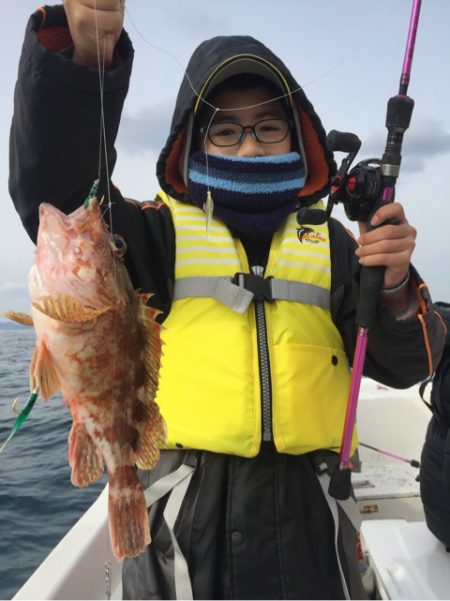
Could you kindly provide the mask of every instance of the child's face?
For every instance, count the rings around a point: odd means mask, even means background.
[[[282,102],[278,99],[267,103],[274,95],[262,86],[244,90],[226,90],[213,97],[212,103],[221,110],[216,114],[212,122],[202,124],[209,127],[209,136],[200,134],[199,147],[209,153],[222,155],[248,157],[272,156],[291,152],[291,133],[290,128],[285,121],[277,121],[287,119],[286,110]],[[284,139],[274,142],[266,142],[255,139],[250,128],[246,129],[241,142],[230,146],[221,146],[222,140],[227,144],[229,139],[233,140],[234,132],[241,132],[240,128],[233,127],[216,129],[218,136],[212,135],[217,124],[238,124],[242,126],[253,126],[264,120],[268,120],[258,126],[257,130],[264,139]],[[219,145],[213,143],[212,139],[217,139]],[[240,107],[247,107],[240,110]]]

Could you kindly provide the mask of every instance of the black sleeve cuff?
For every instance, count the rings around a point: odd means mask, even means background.
[[[35,12],[28,22],[23,51],[23,56],[27,57],[30,71],[37,72],[51,81],[72,87],[84,92],[98,94],[99,82],[97,70],[71,61],[73,51],[70,42],[70,34],[61,35],[62,30],[68,27],[64,8],[61,4],[56,6],[47,6]],[[105,70],[104,83],[104,92],[109,93],[128,85],[132,67],[134,52],[128,33],[123,30],[115,49],[116,55],[121,59],[114,62],[115,68]],[[65,45],[56,52],[57,43],[49,43],[52,28]]]

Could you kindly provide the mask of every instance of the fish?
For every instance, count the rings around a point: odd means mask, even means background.
[[[76,486],[85,487],[96,481],[107,467],[109,488],[108,509],[110,538],[113,553],[117,560],[140,554],[151,540],[144,492],[136,474],[136,466],[150,470],[157,462],[166,439],[166,425],[155,401],[162,352],[161,325],[156,321],[159,311],[147,305],[151,294],[135,291],[123,261],[126,245],[122,238],[111,233],[102,216],[98,200],[94,197],[67,216],[50,203],[42,203],[39,208],[39,228],[34,260],[28,280],[36,342],[30,366],[30,388],[46,401],[60,390],[73,419],[68,441],[72,483]],[[32,322],[26,316],[9,311],[9,317],[24,324]]]

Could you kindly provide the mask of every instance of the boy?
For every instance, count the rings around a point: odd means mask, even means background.
[[[377,214],[379,224],[395,218],[399,225],[385,225],[367,234],[363,224],[359,248],[335,219],[314,228],[299,227],[295,216],[299,206],[315,206],[328,190],[335,167],[319,117],[283,63],[259,42],[246,36],[218,37],[203,43],[192,55],[177,100],[170,133],[156,168],[162,190],[153,202],[140,204],[124,200],[117,188],[111,188],[114,231],[127,241],[126,264],[136,288],[154,293],[153,304],[161,309],[166,344],[157,400],[168,425],[168,444],[156,469],[139,477],[154,499],[150,513],[153,542],[141,556],[124,561],[124,598],[322,598],[363,597],[356,558],[355,528],[323,487],[324,465],[334,465],[339,449],[355,335],[355,298],[359,272],[352,270],[356,252],[362,265],[386,265],[376,325],[371,332],[365,374],[390,386],[406,387],[426,377],[437,361],[443,344],[443,329],[430,308],[419,277],[410,264],[415,234],[398,202],[381,208]],[[111,170],[115,161],[114,143],[130,75],[133,51],[123,27],[123,3],[113,0],[72,0],[33,14],[28,28],[15,96],[15,114],[11,136],[11,195],[30,237],[36,238],[39,202],[46,199],[68,212],[80,205],[97,175],[99,138],[97,48],[105,53],[104,96],[108,162]],[[158,494],[167,474],[177,481]]]

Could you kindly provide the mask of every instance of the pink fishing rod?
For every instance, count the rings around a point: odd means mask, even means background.
[[[339,469],[334,472],[330,484],[330,494],[339,499],[349,498],[350,490],[351,463],[350,459],[358,400],[366,353],[369,330],[374,324],[379,293],[383,283],[385,267],[361,268],[360,287],[360,298],[356,318],[358,329],[352,369],[352,374],[342,438]],[[413,0],[408,36],[398,94],[388,100],[386,123],[388,131],[386,146],[381,162],[378,161],[380,177],[380,190],[369,211],[364,207],[368,230],[374,229],[369,224],[373,214],[383,205],[394,201],[396,181],[400,173],[401,153],[404,133],[409,126],[414,103],[407,95],[421,4],[421,0]],[[347,175],[349,164],[338,175],[332,187],[331,201],[348,203],[349,191],[354,189],[363,180],[364,170],[373,159],[360,163]],[[346,211],[350,218],[361,220],[360,214],[347,206]],[[351,134],[332,133],[346,137],[346,142],[352,144]]]
[[[369,449],[394,459],[400,461],[407,463],[413,467],[420,468],[420,462],[414,459],[409,459],[401,455],[375,447],[366,443],[362,443],[361,440],[358,445]]]

